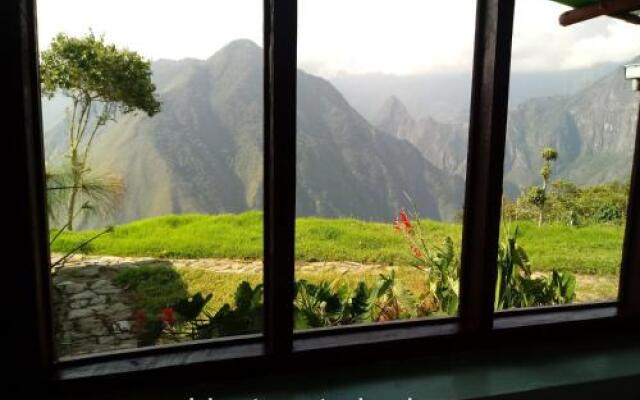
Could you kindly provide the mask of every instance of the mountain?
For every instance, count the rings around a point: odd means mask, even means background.
[[[116,216],[116,223],[168,213],[202,212],[207,213],[237,212],[262,207],[262,147],[263,143],[262,120],[262,62],[263,51],[247,39],[231,43],[206,60],[157,61],[152,65],[153,77],[162,105],[162,111],[152,118],[142,114],[125,115],[105,129],[96,140],[91,155],[92,169],[115,172],[123,177],[126,189],[123,204]],[[375,128],[353,109],[340,93],[326,80],[298,70],[298,108],[297,215],[350,216],[365,219],[390,221],[400,207],[406,206],[405,192],[410,195],[423,215],[438,219],[451,217],[461,205],[462,180],[444,172],[431,163],[407,140],[393,137]],[[51,164],[61,157],[66,146],[64,123],[60,122],[46,130],[45,143]],[[96,225],[94,220],[84,226]]]
[[[162,60],[152,63],[153,75],[163,110],[152,118],[139,114],[130,114],[107,126],[96,140],[91,155],[91,166],[96,171],[108,171],[122,176],[126,187],[124,201],[113,222],[123,222],[162,214],[195,212],[210,213],[235,212],[262,208],[262,151],[263,143],[262,120],[262,50],[249,40],[231,42],[207,60]],[[406,193],[413,199],[422,215],[436,219],[449,219],[457,215],[463,204],[469,117],[436,119],[423,113],[417,114],[403,103],[401,95],[388,97],[370,120],[365,119],[329,81],[298,70],[297,147],[297,214],[331,217],[351,216],[363,219],[389,221],[400,207],[407,205]],[[569,94],[528,98],[509,111],[505,163],[505,191],[515,197],[522,188],[539,182],[540,148],[550,146],[557,148],[560,154],[553,176],[584,184],[628,179],[636,126],[638,100],[619,68]],[[49,166],[60,161],[66,148],[64,98],[57,96],[44,102],[45,142]],[[107,221],[89,220],[83,227],[93,226]],[[425,96],[418,87],[413,87],[418,96]]]
[[[557,162],[555,177],[571,180],[578,184],[593,184],[615,180],[623,181],[629,178],[637,124],[639,96],[631,88],[630,83],[625,80],[623,67],[618,67],[610,74],[570,96],[559,96],[528,100],[509,113],[507,144],[505,162],[506,180],[519,186],[531,184],[539,179],[537,175],[541,164],[539,149],[548,146],[557,148],[560,156]]]
[[[331,82],[361,114],[370,120],[376,120],[378,112],[388,98],[394,95],[402,99],[411,114],[418,118],[431,117],[444,122],[468,120],[471,86],[471,67],[468,71],[442,71],[420,74],[399,75],[371,73],[365,74],[341,74],[332,78]],[[610,73],[618,66],[614,63],[603,63],[585,68],[550,71],[512,71],[510,82],[510,107],[514,108],[531,98],[565,95],[570,95]]]
[[[424,157],[437,167],[445,172],[461,178],[465,176],[467,152],[468,128],[468,123],[441,123],[430,117],[418,119],[414,119],[404,104],[396,96],[392,96],[382,105],[374,124],[380,129],[397,138],[409,141],[421,152]]]
[[[541,97],[524,101],[510,111],[508,116],[507,141],[505,152],[505,189],[510,196],[517,196],[523,187],[539,183],[540,149],[549,146],[557,149],[560,156],[555,166],[554,177],[570,180],[578,184],[593,184],[616,180],[621,181],[628,179],[631,171],[631,162],[638,115],[638,96],[625,79],[622,67],[617,67],[605,76],[570,95]],[[461,177],[465,174],[468,126],[466,122],[439,122],[430,117],[415,119],[397,97],[392,96],[384,103],[374,120],[377,127],[394,137],[407,140],[416,146],[427,160],[445,172]]]

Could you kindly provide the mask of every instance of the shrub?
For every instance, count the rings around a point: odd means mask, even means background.
[[[371,305],[370,298],[372,291],[364,282],[359,282],[353,290],[345,284],[338,284],[336,280],[332,283],[324,282],[315,285],[304,280],[296,282],[294,302],[294,321],[297,329],[314,328],[328,326],[347,325],[362,322],[370,318]]]
[[[495,298],[495,309],[499,310],[512,308],[531,307],[571,303],[575,298],[576,279],[572,273],[553,271],[550,280],[544,277],[534,278],[526,251],[517,244],[518,232],[517,226],[513,234],[507,229],[505,238],[499,247],[497,265],[497,278]]]
[[[546,193],[544,201],[544,213],[546,222],[557,222],[573,226],[592,223],[620,223],[625,220],[628,201],[628,186],[615,182],[590,186],[579,187],[570,182],[561,180],[553,183],[551,190]],[[503,218],[514,221],[536,220],[542,193],[539,187],[532,187],[513,202],[507,199],[503,203]]]
[[[204,308],[212,298],[212,293],[205,296],[200,293],[177,300],[174,304],[163,308],[157,313],[149,314],[140,309],[136,314],[136,329],[139,346],[155,345],[159,340],[179,342],[187,340],[196,340],[235,335],[258,333],[262,331],[263,323],[263,306],[262,302],[263,292],[262,284],[252,288],[248,282],[242,282],[236,290],[233,307],[226,302],[215,314],[208,313]]]
[[[623,212],[618,205],[609,203],[604,205],[598,209],[595,216],[598,221],[606,223],[611,222],[620,222],[623,218]]]

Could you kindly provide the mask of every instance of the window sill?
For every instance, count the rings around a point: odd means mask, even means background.
[[[216,339],[185,344],[146,348],[130,351],[121,351],[96,355],[91,355],[62,360],[57,363],[58,369],[56,380],[67,381],[128,375],[135,375],[142,373],[154,372],[188,366],[209,365],[231,360],[251,362],[249,360],[259,358],[265,355],[261,334],[235,338],[234,341]]]
[[[572,337],[593,331],[610,333],[624,330],[614,304],[600,305],[512,311],[496,314],[493,331],[478,338],[468,337],[459,331],[458,320],[453,318],[426,320],[418,320],[351,327],[322,329],[295,333],[292,357],[299,363],[322,362],[333,358],[365,360],[370,359],[407,359],[425,356],[447,356],[461,350],[472,352],[492,347],[499,348],[523,341],[534,336],[545,335],[555,338]],[[262,366],[275,366],[279,360],[268,360],[261,337],[255,335],[227,340],[202,341],[190,344],[161,347],[83,357],[59,362],[55,380],[60,382],[84,380],[89,381],[101,378],[118,377],[135,380],[139,374],[151,375],[168,371],[176,371],[184,367],[195,367],[207,371],[227,370],[229,365],[237,366],[241,369]],[[585,325],[594,328],[586,330]]]
[[[185,371],[175,371],[171,376],[171,380],[153,379],[143,384],[137,381],[122,385],[92,383],[81,387],[63,387],[63,399],[83,399],[91,392],[93,398],[141,399],[168,398],[223,398],[229,400],[244,400],[252,398],[271,399],[374,398],[397,399],[417,398],[468,399],[493,398],[523,399],[534,398],[596,398],[598,393],[616,393],[616,399],[637,398],[637,381],[640,376],[640,346],[637,342],[637,330],[597,333],[589,332],[559,339],[514,341],[468,350],[457,350],[433,356],[407,357],[391,360],[376,354],[368,360],[348,357],[346,361],[329,356],[320,365],[300,359],[289,363],[287,368],[239,369],[221,374],[208,372],[204,375],[188,380]]]

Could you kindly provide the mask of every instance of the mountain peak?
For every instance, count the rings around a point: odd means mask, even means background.
[[[209,58],[209,60],[224,59],[257,55],[260,55],[262,51],[261,47],[250,39],[237,39],[230,42],[226,45],[217,51],[214,55]]]
[[[385,101],[377,114],[377,118],[375,120],[375,125],[384,131],[393,135],[397,135],[400,127],[415,123],[414,119],[400,99],[394,95],[392,95]]]
[[[382,118],[391,116],[398,117],[404,119],[413,119],[407,108],[401,100],[395,95],[391,95],[383,104],[378,114]]]
[[[222,52],[226,49],[240,49],[259,50],[262,48],[258,44],[253,41],[249,39],[243,38],[233,40],[221,49]]]

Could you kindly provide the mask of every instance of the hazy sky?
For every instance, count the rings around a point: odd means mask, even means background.
[[[343,72],[351,73],[378,72],[401,74],[448,70],[467,70],[471,67],[475,16],[475,0],[299,0],[299,64],[304,70],[328,76]],[[97,34],[104,33],[107,40],[139,52],[151,59],[207,58],[234,38],[247,38],[262,44],[262,0],[38,0],[40,48],[44,50],[55,33],[64,32],[73,35],[86,34],[91,27]],[[518,70],[562,69],[587,66],[604,61],[624,62],[640,53],[640,27],[608,18],[601,18],[569,28],[560,27],[556,19],[566,8],[546,0],[518,0],[513,48],[513,69]]]

